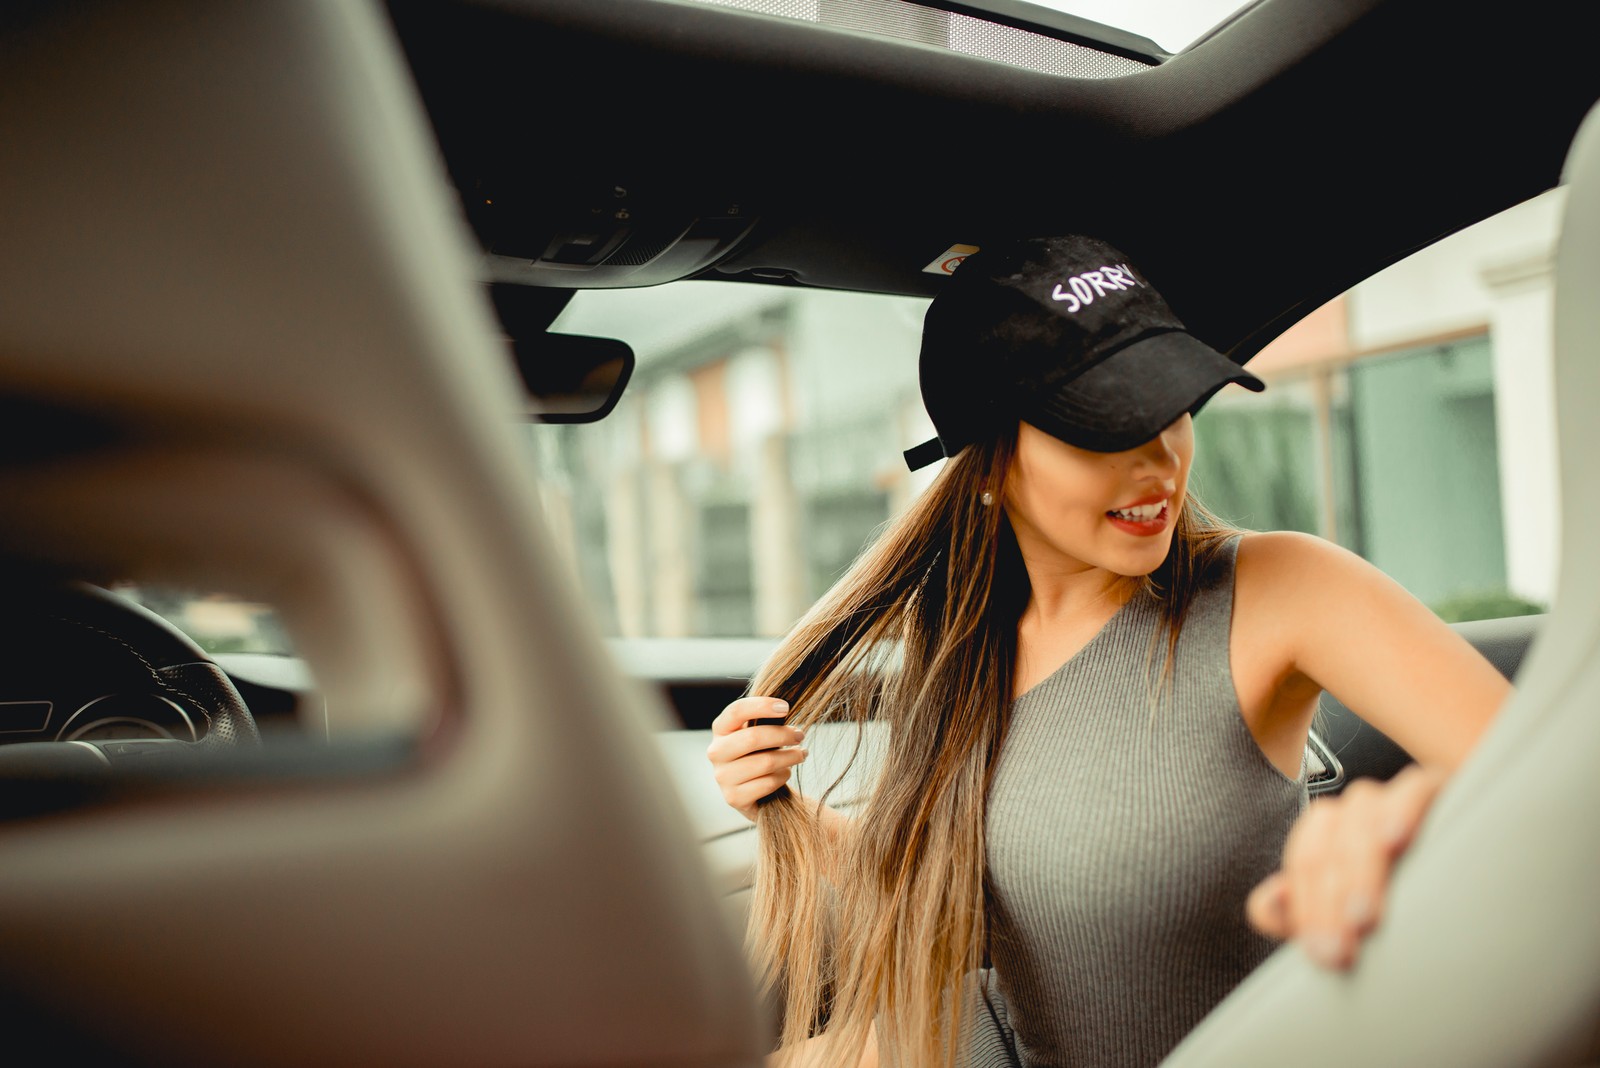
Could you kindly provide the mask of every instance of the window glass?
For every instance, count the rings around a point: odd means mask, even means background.
[[[917,353],[925,300],[717,282],[686,282],[651,289],[579,292],[555,329],[624,339],[634,346],[639,368],[616,412],[599,424],[529,427],[551,521],[608,633],[628,637],[779,636],[840,576],[883,523],[926,486],[938,467],[908,473],[900,452],[932,436],[917,387]],[[1312,313],[1250,362],[1269,386],[1263,395],[1225,387],[1196,419],[1195,493],[1224,518],[1249,528],[1314,532],[1366,556],[1447,619],[1481,618],[1544,609],[1551,597],[1559,516],[1549,386],[1549,258],[1559,212],[1559,189],[1419,252]]]
[[[1317,405],[1309,383],[1302,379],[1275,384],[1260,396],[1227,387],[1213,398],[1196,418],[1196,452],[1190,481],[1195,493],[1212,511],[1250,529],[1285,529],[1317,533],[1322,527],[1318,512],[1324,503],[1319,492],[1319,453],[1316,432]]]
[[[212,654],[251,653],[293,656],[292,644],[271,606],[244,600],[233,595],[118,583],[109,587],[115,592],[134,601],[165,619],[187,635],[206,652]]]
[[[553,329],[620,337],[635,348],[637,367],[627,392],[612,414],[598,425],[530,426],[528,436],[545,477],[543,496],[557,536],[590,593],[606,632],[627,637],[736,637],[781,635],[845,570],[880,526],[931,479],[931,472],[908,473],[900,452],[932,434],[917,391],[917,356],[925,299],[690,281],[648,290],[580,292]]]
[[[1506,574],[1499,488],[1490,341],[1485,334],[1462,341],[1401,352],[1360,362],[1348,368],[1347,435],[1344,446],[1350,451],[1348,482],[1341,488],[1358,523],[1349,536],[1350,545],[1392,575],[1402,576],[1406,585],[1425,602],[1436,603],[1465,593],[1504,590]]]

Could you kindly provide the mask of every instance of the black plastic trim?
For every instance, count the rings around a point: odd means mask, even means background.
[[[587,412],[573,413],[562,413],[550,411],[531,411],[524,418],[526,422],[550,425],[586,424],[600,421],[610,415],[620,401],[631,379],[637,364],[637,359],[631,347],[624,342],[613,339],[585,338],[591,341],[603,341],[615,346],[624,365],[606,401],[599,407]],[[546,340],[570,337],[584,338],[582,335],[569,335],[547,334]],[[526,380],[528,372],[522,363],[519,349],[519,372]]]

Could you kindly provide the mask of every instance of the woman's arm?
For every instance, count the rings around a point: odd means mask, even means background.
[[[1511,691],[1510,685],[1480,653],[1401,586],[1361,557],[1319,538],[1289,531],[1248,536],[1240,547],[1239,586],[1240,608],[1248,600],[1252,640],[1272,647],[1270,656],[1294,674],[1329,692],[1410,753],[1422,765],[1448,772],[1459,766]]]
[[[1376,925],[1392,864],[1405,849],[1444,781],[1463,762],[1511,691],[1510,685],[1477,651],[1398,584],[1358,556],[1316,537],[1276,532],[1247,538],[1251,631],[1272,646],[1273,659],[1287,665],[1287,674],[1330,692],[1419,761],[1387,783],[1353,782],[1339,798],[1316,800],[1291,831],[1281,870],[1258,886],[1247,905],[1251,921],[1268,935],[1298,939],[1314,959],[1332,968],[1352,965],[1359,940]]]

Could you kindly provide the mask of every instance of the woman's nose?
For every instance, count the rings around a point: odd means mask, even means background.
[[[1180,457],[1175,441],[1176,433],[1174,429],[1169,427],[1150,441],[1136,448],[1135,452],[1140,464],[1149,468],[1151,472],[1166,477],[1176,473],[1180,463]]]

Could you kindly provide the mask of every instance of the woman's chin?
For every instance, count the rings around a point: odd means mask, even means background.
[[[1167,558],[1172,544],[1172,535],[1168,532],[1159,536],[1140,539],[1140,545],[1118,545],[1113,552],[1108,554],[1108,570],[1130,577],[1142,577],[1150,574],[1159,568]]]

